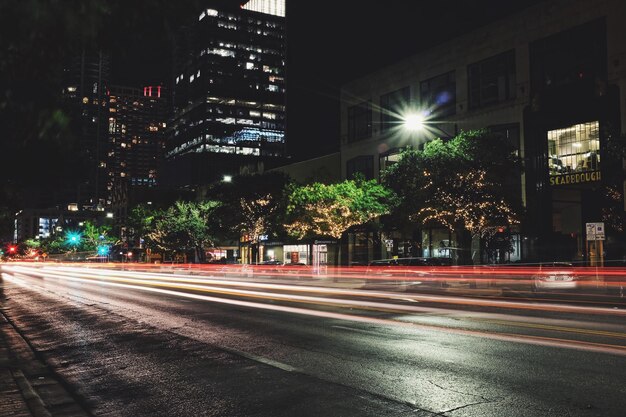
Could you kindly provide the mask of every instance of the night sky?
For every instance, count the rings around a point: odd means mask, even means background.
[[[388,64],[471,29],[485,24],[496,18],[542,0],[479,0],[457,1],[387,0],[319,0],[313,1],[287,0],[288,57],[287,62],[287,118],[288,150],[297,160],[337,150],[339,138],[339,108],[338,89],[342,83]],[[140,36],[129,34],[126,46],[114,52],[114,81],[121,84],[137,85],[162,82],[167,85],[171,75],[170,41],[164,33],[157,30],[148,22],[144,22]],[[197,11],[189,10],[189,19],[195,19]],[[172,25],[181,23],[173,20]],[[177,17],[181,22],[185,17]]]

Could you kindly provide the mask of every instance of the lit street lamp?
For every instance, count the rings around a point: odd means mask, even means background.
[[[410,131],[421,131],[425,129],[425,121],[426,119],[423,114],[419,113],[408,113],[404,118],[404,128]]]
[[[438,131],[447,137],[453,137],[458,134],[456,122],[454,124],[454,134],[452,135],[444,130],[441,126],[444,123],[454,123],[452,122],[447,122],[435,121],[430,118],[426,111],[418,112],[412,111],[403,116],[403,122],[402,124],[404,129],[410,132],[429,132],[433,137],[438,135],[437,131]]]

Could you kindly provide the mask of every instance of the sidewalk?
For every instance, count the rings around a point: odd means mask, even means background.
[[[7,417],[84,417],[89,415],[72,397],[44,363],[38,359],[32,349],[7,320],[2,311],[0,311],[0,416]]]

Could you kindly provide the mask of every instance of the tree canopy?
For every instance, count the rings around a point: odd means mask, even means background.
[[[150,229],[146,235],[151,243],[157,248],[164,251],[182,251],[193,250],[196,262],[205,260],[204,248],[214,244],[215,234],[215,228],[214,211],[220,204],[214,201],[207,201],[198,203],[181,201],[177,201],[174,205],[163,211],[157,211],[150,222]]]
[[[404,216],[421,226],[443,226],[456,233],[459,245],[467,247],[471,236],[492,237],[498,229],[519,223],[521,211],[514,179],[522,165],[513,148],[503,137],[482,130],[461,132],[449,141],[437,139],[425,144],[422,150],[408,149],[403,152],[399,161],[383,172],[383,182],[400,196],[401,202],[394,215]]]
[[[394,193],[374,180],[355,179],[329,185],[318,183],[302,186],[294,186],[290,194],[287,210],[288,222],[284,225],[288,233],[297,238],[329,237],[338,238],[352,226],[364,224],[377,217],[390,212],[396,203],[396,197]]]

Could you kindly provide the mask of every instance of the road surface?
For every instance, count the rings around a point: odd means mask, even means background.
[[[514,416],[626,416],[626,309],[597,302],[557,302],[548,298],[532,300],[504,298],[496,295],[467,296],[410,292],[333,281],[323,277],[222,275],[212,272],[161,271],[135,272],[73,266],[36,266],[3,264],[2,269],[1,298],[2,311],[97,416]]]

